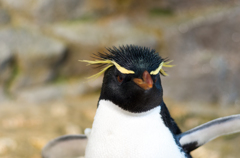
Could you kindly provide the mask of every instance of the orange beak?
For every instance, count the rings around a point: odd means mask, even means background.
[[[153,85],[153,81],[151,77],[151,76],[148,71],[145,70],[143,73],[143,74],[142,78],[144,79],[136,78],[133,79],[133,80],[137,85],[145,90],[147,90],[151,89]]]

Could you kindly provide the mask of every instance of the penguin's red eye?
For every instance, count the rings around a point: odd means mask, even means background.
[[[118,75],[117,78],[117,79],[120,84],[123,80],[123,78],[122,77]]]

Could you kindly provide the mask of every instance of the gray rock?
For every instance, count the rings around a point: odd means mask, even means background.
[[[8,10],[13,10],[14,16],[21,16],[43,24],[46,23],[74,19],[78,19],[86,17],[96,17],[113,14],[114,13],[120,13],[126,12],[126,13],[130,12],[130,14],[133,12],[138,13],[149,13],[149,10],[159,10],[160,12],[166,10],[172,11],[187,10],[191,10],[195,8],[210,6],[223,5],[232,5],[235,3],[237,4],[236,0],[221,1],[217,0],[202,0],[192,1],[186,0],[182,1],[172,0],[161,0],[161,2],[154,0],[144,1],[132,0],[127,2],[123,2],[108,0],[55,0],[0,0],[4,7],[10,8]]]
[[[180,34],[177,34],[170,39],[167,43],[169,43],[170,56],[169,58],[173,59],[176,66],[169,70],[171,76],[164,81],[166,86],[165,91],[165,95],[172,96],[181,100],[188,100],[198,102],[219,103],[223,105],[234,104],[240,96],[239,70],[240,64],[240,53],[239,55],[240,47],[240,38],[239,34],[240,30],[239,26],[240,24],[240,8],[236,8],[232,11],[226,12],[226,14],[222,14],[218,13],[218,15],[210,16],[197,25],[190,27],[185,31],[180,30]]]
[[[0,45],[0,75],[2,71],[4,71],[10,61],[13,57],[13,54],[10,50],[5,43],[1,42]],[[0,77],[1,79],[1,75]]]
[[[60,42],[56,40],[35,32],[34,33],[25,29],[17,29],[6,29],[0,31],[0,43],[3,43],[13,54],[16,62],[14,66],[17,70],[16,71],[17,75],[12,85],[13,89],[16,89],[25,86],[44,83],[54,78],[55,77],[59,67],[64,59],[66,51],[66,47]]]
[[[156,48],[158,44],[158,38],[156,34],[150,34],[143,29],[138,28],[138,26],[132,24],[130,20],[126,18],[120,18],[109,21],[111,22],[103,24],[98,24],[90,22],[86,23],[78,22],[72,23],[68,23],[52,25],[49,28],[49,32],[53,33],[55,36],[65,40],[67,43],[71,43],[76,49],[71,51],[71,56],[67,65],[64,66],[62,73],[66,76],[74,76],[85,73],[85,74],[92,70],[92,66],[86,67],[86,63],[77,62],[77,60],[90,59],[91,54],[101,51],[102,52],[107,50],[103,47],[109,47],[122,45],[127,44],[134,44],[151,47],[152,48]]]
[[[50,22],[69,19],[74,19],[80,17],[84,15],[86,11],[84,6],[85,2],[85,0],[38,0],[35,6],[35,8],[33,12],[34,18],[38,20],[37,21],[42,23],[45,22]]]
[[[68,97],[77,97],[83,94],[93,92],[100,89],[101,88],[102,80],[100,77],[99,79],[93,80],[95,81],[87,82],[82,80],[79,82],[60,84],[62,85],[44,85],[40,87],[25,88],[18,92],[16,95],[17,100],[21,102],[25,102],[38,104],[59,100],[64,99]]]
[[[11,9],[18,10],[23,10],[30,6],[32,1],[33,0],[17,0],[19,1],[11,0],[0,0],[1,4],[5,7],[7,7]]]
[[[14,0],[0,0],[0,1],[4,6],[10,10],[14,10],[15,12],[21,16],[32,19],[34,21],[40,23],[45,23],[57,21],[62,20],[73,19],[78,18],[84,15],[86,11],[85,0],[34,0],[36,1],[28,0],[20,0],[16,1]]]
[[[3,87],[0,87],[0,103],[6,100],[6,95],[5,95]]]
[[[55,34],[55,35],[60,37],[63,38],[71,43],[74,43],[89,46],[93,46],[100,45],[107,46],[129,44],[134,44],[147,46],[153,48],[155,48],[158,43],[157,44],[157,39],[156,35],[152,34],[149,34],[149,32],[145,32],[143,29],[139,29],[138,27],[134,25],[126,18],[120,18],[118,19],[112,20],[111,22],[107,23],[104,25],[96,25],[92,23],[80,23],[68,24],[56,25],[49,29]]]
[[[33,88],[27,89],[23,89],[19,92],[18,92],[17,96],[17,100],[19,101],[33,103],[43,103],[56,100],[62,98],[63,96],[63,92],[62,87],[54,86],[44,86],[42,87]]]
[[[6,91],[8,87],[9,82],[11,79],[13,75],[12,63],[13,61],[13,54],[8,48],[5,44],[0,42],[0,102],[3,101],[7,99],[6,92]]]
[[[2,9],[0,9],[0,25],[8,24],[10,22],[11,18],[7,11]]]

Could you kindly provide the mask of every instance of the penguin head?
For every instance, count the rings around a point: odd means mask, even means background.
[[[101,66],[108,64],[106,68],[102,70],[104,73],[103,83],[99,100],[103,99],[108,100],[119,106],[121,108],[127,111],[135,113],[139,113],[147,111],[152,109],[159,105],[163,100],[163,91],[161,83],[160,74],[166,75],[161,66],[166,66],[170,67],[155,51],[155,50],[144,47],[136,46],[132,45],[122,46],[118,48],[114,47],[112,48],[108,48],[108,53],[99,53],[94,56],[99,60],[92,61],[90,64],[101,64]]]

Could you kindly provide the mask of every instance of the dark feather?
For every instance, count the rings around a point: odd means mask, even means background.
[[[158,68],[161,62],[166,61],[161,57],[160,57],[158,53],[153,49],[148,48],[146,47],[131,45],[127,45],[125,46],[121,46],[117,48],[118,47],[107,48],[108,52],[94,54],[94,58],[100,60],[110,60],[114,61],[120,65],[121,66],[129,70],[131,70],[137,73],[138,72],[143,70],[141,69],[144,69],[150,72]]]

